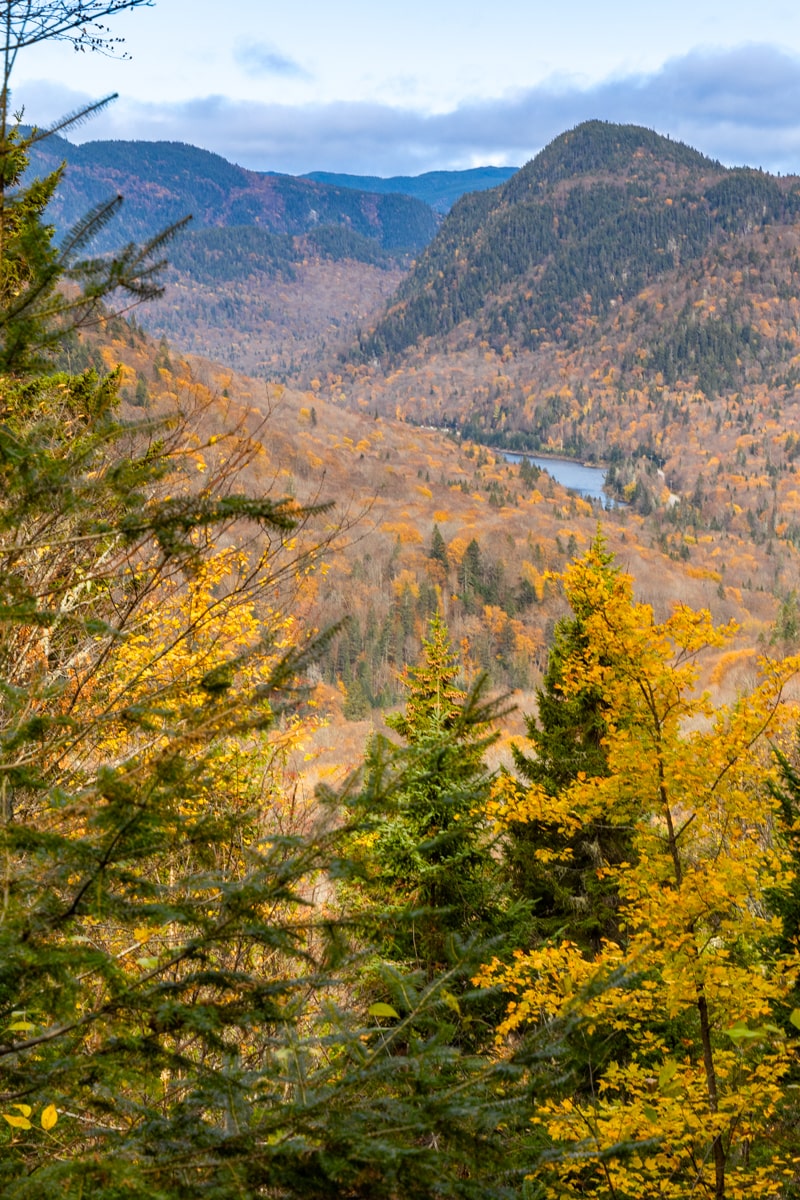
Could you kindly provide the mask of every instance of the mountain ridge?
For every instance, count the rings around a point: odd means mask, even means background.
[[[319,171],[307,173],[303,178],[335,185],[376,192],[394,192],[413,196],[426,202],[437,212],[443,214],[449,211],[455,201],[467,192],[488,190],[502,184],[517,172],[518,168],[489,166],[457,170],[428,171],[417,176],[394,176],[390,177],[368,176]]]
[[[390,254],[417,252],[431,239],[439,222],[431,207],[411,196],[360,192],[287,175],[254,172],[229,162],[221,156],[181,142],[99,141],[74,144],[55,134],[32,147],[30,173],[41,176],[66,161],[67,169],[47,214],[61,233],[74,225],[95,205],[120,193],[125,200],[118,217],[96,241],[95,250],[103,252],[126,240],[144,241],[191,212],[196,228],[256,225],[276,235],[300,236],[326,225],[341,226],[374,241]]]
[[[639,127],[590,121],[560,136],[498,190],[465,196],[456,204],[379,321],[360,341],[363,358],[399,357],[426,339],[442,350],[447,339],[454,345],[483,340],[496,350],[535,351],[546,345],[569,347],[600,340],[617,307],[634,301],[647,287],[686,277],[710,254],[721,253],[765,226],[793,228],[800,215],[800,185],[792,177],[776,178],[748,168],[726,168],[689,147]],[[677,323],[673,331],[650,329],[643,359],[655,376],[667,354],[663,338],[673,336],[679,371],[693,366],[680,350],[682,332]],[[731,342],[731,329],[710,340]],[[726,382],[740,382],[731,364]]]

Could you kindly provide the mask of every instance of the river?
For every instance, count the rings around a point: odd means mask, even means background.
[[[524,459],[550,474],[559,484],[585,498],[598,503],[605,508],[617,507],[618,502],[604,493],[606,472],[604,468],[589,466],[571,459],[553,458],[514,452],[502,452],[506,461],[518,463]]]

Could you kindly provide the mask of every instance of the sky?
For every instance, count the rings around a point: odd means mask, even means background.
[[[794,0],[670,0],[666,5],[633,0],[569,0],[409,0],[385,5],[378,0],[226,0],[155,0],[155,4],[112,17],[111,32],[125,38],[126,59],[75,53],[69,45],[55,42],[21,52],[12,81],[13,101],[29,121],[42,125],[112,91],[120,94],[114,105],[69,137],[76,141],[109,138],[183,141],[208,149],[253,170],[298,174],[319,170],[386,176],[487,165],[522,165],[558,134],[586,119],[633,122],[686,142],[722,162],[800,175],[800,8]]]

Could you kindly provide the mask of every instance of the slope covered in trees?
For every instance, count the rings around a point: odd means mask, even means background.
[[[500,189],[467,197],[458,204],[401,289],[395,303],[365,343],[365,353],[399,353],[422,338],[439,337],[472,319],[475,333],[497,346],[533,348],[552,340],[570,343],[584,324],[604,319],[613,305],[632,299],[647,285],[681,266],[685,269],[713,247],[763,224],[792,224],[800,210],[800,198],[795,185],[751,170],[727,170],[687,147],[637,127],[590,122],[560,136]]]
[[[396,194],[371,194],[284,175],[254,172],[228,162],[219,155],[178,142],[96,141],[77,145],[60,136],[38,144],[32,151],[32,169],[40,175],[66,160],[68,167],[49,212],[59,230],[69,228],[90,206],[120,191],[126,199],[116,227],[97,241],[97,250],[106,250],[118,240],[145,239],[168,223],[191,213],[197,228],[256,225],[274,234],[295,235],[308,233],[320,225],[341,225],[377,242],[385,250],[396,253],[421,249],[436,231],[436,219],[430,207],[413,197]]]
[[[157,337],[167,336],[187,351],[207,354],[239,370],[281,378],[307,367],[313,373],[320,355],[334,356],[350,343],[357,327],[372,318],[402,277],[409,255],[421,249],[435,233],[439,219],[425,203],[407,195],[369,193],[310,180],[248,171],[204,150],[178,143],[126,142],[87,142],[79,146],[56,134],[31,146],[32,174],[48,173],[67,163],[46,209],[62,240],[90,207],[123,197],[111,222],[95,229],[90,248],[97,254],[125,241],[148,239],[170,222],[192,215],[192,221],[171,246],[165,300],[148,308],[141,318]]]

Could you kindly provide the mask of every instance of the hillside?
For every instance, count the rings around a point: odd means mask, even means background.
[[[418,655],[428,616],[440,607],[471,671],[488,670],[495,687],[516,689],[523,711],[531,706],[530,690],[539,682],[555,620],[564,612],[563,599],[550,576],[588,546],[596,531],[600,510],[560,488],[547,474],[512,463],[480,446],[378,415],[367,406],[350,407],[344,383],[331,391],[319,385],[303,390],[259,382],[203,359],[190,359],[154,342],[135,328],[117,319],[68,351],[72,370],[94,363],[103,370],[121,363],[123,399],[133,417],[177,406],[191,414],[200,444],[234,426],[261,445],[245,483],[259,491],[292,495],[302,502],[333,498],[342,533],[303,619],[321,629],[345,620],[313,673],[317,710],[331,722],[316,741],[339,765],[356,759],[367,720],[380,721],[380,710],[399,701],[399,671]],[[721,696],[733,695],[753,670],[756,647],[791,645],[793,606],[782,603],[796,580],[798,552],[789,542],[771,549],[754,544],[747,527],[685,537],[674,530],[667,539],[654,514],[644,515],[629,507],[601,514],[604,532],[619,561],[636,577],[637,595],[663,617],[677,597],[694,606],[709,608],[717,621],[737,620],[741,627],[736,643],[723,655],[706,657],[704,677]]]
[[[205,354],[251,374],[280,378],[304,369],[314,376],[321,355],[334,358],[350,345],[359,327],[374,319],[407,271],[409,256],[428,244],[439,222],[430,206],[408,195],[369,193],[305,179],[247,171],[215,154],[179,143],[107,141],[75,145],[54,135],[33,147],[32,175],[55,170],[64,160],[68,166],[47,214],[61,232],[79,222],[89,209],[120,193],[124,199],[120,209],[91,246],[94,251],[107,251],[129,241],[144,241],[191,212],[194,220],[169,244],[164,299],[143,309],[140,318],[155,338],[166,337],[190,352]]]
[[[283,248],[286,242],[252,227],[239,230],[211,230],[187,235],[171,252],[173,263],[163,276],[166,287],[164,297],[143,307],[136,316],[156,338],[165,338],[185,352],[210,357],[237,371],[275,381],[284,381],[301,373],[311,380],[321,370],[320,361],[334,361],[349,348],[360,327],[376,317],[405,275],[405,270],[395,262],[366,262],[353,257],[334,258],[317,253],[293,260]],[[227,243],[228,235],[234,234],[240,247],[248,247],[249,253],[221,253],[217,246]],[[304,238],[295,256],[302,256],[302,245],[312,241]]]
[[[350,619],[320,670],[336,712],[347,698],[350,715],[393,700],[397,665],[417,651],[426,613],[441,602],[458,640],[467,642],[474,664],[491,668],[497,685],[527,688],[535,681],[560,603],[546,581],[593,535],[598,513],[538,473],[507,464],[486,443],[524,444],[611,461],[611,481],[631,506],[603,516],[611,544],[636,576],[643,596],[664,612],[675,595],[742,622],[742,658],[730,660],[732,672],[751,669],[754,648],[791,629],[800,527],[800,492],[794,467],[800,445],[800,390],[774,377],[731,394],[699,390],[695,380],[645,383],[643,355],[630,353],[650,327],[662,338],[671,318],[687,310],[696,321],[715,317],[722,289],[734,287],[725,264],[747,247],[747,269],[738,267],[755,337],[782,339],[790,372],[792,340],[782,329],[795,311],[792,299],[777,297],[777,267],[794,232],[788,214],[779,211],[770,222],[732,221],[730,233],[694,259],[688,254],[629,298],[611,297],[603,318],[577,313],[572,342],[555,333],[535,349],[478,336],[475,318],[444,335],[433,335],[382,369],[381,363],[335,363],[336,350],[368,309],[376,310],[402,276],[366,260],[323,258],[320,252],[294,263],[287,243],[251,227],[236,233],[247,247],[247,288],[231,269],[226,229],[198,231],[191,264],[178,260],[168,296],[146,319],[196,330],[196,350],[218,345],[231,365],[255,367],[273,383],[255,383],[227,368],[186,364],[176,352],[116,333],[101,362],[126,362],[126,397],[131,404],[151,403],[158,388],[178,397],[197,385],[213,405],[257,414],[283,396],[269,428],[266,458],[301,498],[322,490],[370,513],[355,550],[343,553],[318,597],[317,624],[325,625],[346,611]],[[631,169],[629,141],[611,138],[556,145],[502,189],[526,196],[595,188],[600,161],[611,181]],[[687,179],[765,181],[754,173],[728,172],[689,149],[636,130],[633,161],[668,213],[669,188],[688,188]],[[453,215],[496,204],[495,192],[461,200]],[[787,203],[792,204],[792,181],[767,181]],[[451,427],[456,439],[419,427],[425,423]],[[434,526],[444,542],[434,554]],[[191,265],[198,282],[180,272]]]
[[[438,235],[343,371],[352,400],[416,423],[441,425],[484,444],[549,452],[610,463],[617,491],[661,523],[664,542],[681,546],[685,535],[738,528],[763,545],[800,540],[800,518],[794,469],[800,426],[800,309],[795,289],[800,254],[800,195],[797,178],[776,178],[748,169],[727,170],[695,151],[645,130],[593,122],[560,137],[497,192],[468,196],[455,206]]]
[[[32,155],[31,173],[43,174],[66,160],[67,170],[49,214],[59,230],[69,228],[82,218],[90,207],[120,192],[125,200],[119,215],[98,239],[95,250],[103,251],[129,240],[142,241],[191,212],[195,229],[256,226],[272,234],[294,237],[329,226],[340,226],[377,244],[393,254],[418,250],[434,235],[438,219],[429,207],[411,196],[370,194],[289,176],[249,171],[207,151],[181,143],[134,141],[96,141],[75,145],[59,136],[39,142]]]
[[[687,147],[636,127],[590,122],[558,138],[497,191],[472,195],[460,201],[399,292],[394,304],[364,343],[365,354],[398,354],[425,338],[439,338],[456,330],[488,341],[492,347],[534,350],[551,343],[567,346],[599,340],[616,307],[632,300],[647,286],[685,280],[713,255],[736,253],[756,231],[768,227],[793,228],[800,212],[800,194],[796,179],[777,179],[749,169],[727,170]],[[643,367],[651,376],[663,369],[679,374],[693,371],[703,378],[721,358],[724,379],[738,380],[733,350],[738,341],[735,309],[726,324],[691,322],[683,310],[672,327],[648,328],[641,346]]]

